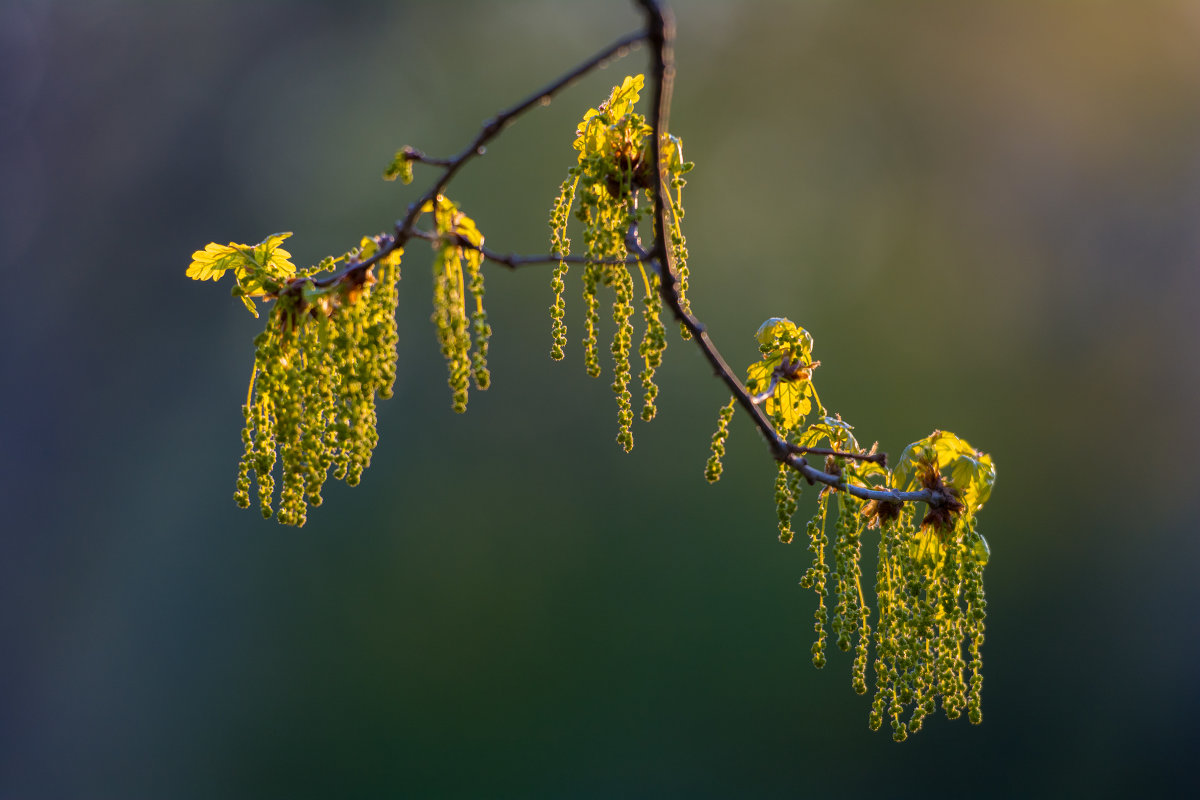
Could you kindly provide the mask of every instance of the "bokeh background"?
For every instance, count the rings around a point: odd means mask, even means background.
[[[495,386],[455,418],[429,318],[429,254],[415,245],[402,267],[398,392],[380,407],[381,444],[360,488],[332,484],[303,530],[285,529],[231,503],[254,321],[222,286],[185,279],[190,253],[211,240],[251,242],[285,229],[298,262],[311,263],[389,225],[418,193],[377,177],[401,144],[448,156],[466,144],[483,120],[640,23],[629,2],[135,2],[131,0],[8,0],[0,6],[0,375],[0,798],[419,797],[1174,796],[1195,788],[1200,704],[1196,519],[1200,317],[1200,5],[1190,2],[783,3],[679,0],[675,128],[696,165],[685,194],[695,307],[732,364],[748,364],[761,320],[785,314],[814,332],[822,399],[892,454],[936,427],[953,430],[996,457],[999,483],[980,523],[991,544],[983,726],[935,718],[902,746],[866,729],[869,700],[851,692],[846,655],[817,672],[809,663],[812,596],[796,585],[809,553],[775,540],[771,463],[748,423],[734,422],[725,479],[710,488],[701,476],[722,391],[695,350],[673,339],[661,377],[660,419],[637,427],[633,454],[618,451],[611,392],[582,373],[578,284],[571,283],[569,360],[550,362],[547,271],[488,272]],[[497,250],[545,252],[548,206],[569,164],[574,121],[646,57],[639,51],[519,122],[451,186]]]

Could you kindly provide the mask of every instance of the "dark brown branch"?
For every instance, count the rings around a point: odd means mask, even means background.
[[[674,267],[666,233],[668,225],[666,198],[668,185],[661,157],[661,139],[667,132],[674,73],[672,45],[674,26],[667,10],[656,0],[636,0],[648,16],[648,41],[650,45],[654,88],[653,95],[651,156],[658,168],[657,190],[654,199],[654,245],[648,256],[663,266],[660,272],[660,289],[664,302],[678,320],[687,328],[718,376],[722,379],[765,437],[773,457],[783,462],[791,455],[786,442],[775,430],[763,412],[753,401],[746,389],[707,335],[705,327],[697,318],[682,307],[677,272]]]
[[[449,167],[453,162],[449,159],[439,159],[428,156],[415,148],[406,145],[402,148],[402,152],[408,160],[433,166]]]

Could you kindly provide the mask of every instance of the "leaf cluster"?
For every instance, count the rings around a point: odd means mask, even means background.
[[[239,467],[234,500],[243,508],[250,506],[251,473],[256,478],[259,506],[265,518],[275,513],[276,462],[281,483],[277,515],[281,523],[299,526],[305,523],[308,505],[321,505],[321,491],[330,471],[349,485],[357,485],[377,442],[375,397],[391,397],[396,368],[396,289],[402,250],[395,247],[363,269],[347,268],[325,280],[312,277],[343,262],[350,268],[380,254],[381,240],[365,237],[356,248],[340,256],[327,258],[315,267],[298,272],[278,244],[290,234],[274,234],[256,246],[211,244],[195,254],[187,275],[198,280],[217,280],[232,269],[236,278],[234,293],[258,316],[252,297],[276,300],[264,330],[255,339],[255,363],[243,411],[245,422],[242,437],[244,452]]]
[[[258,311],[252,298],[273,298],[297,270],[290,260],[291,254],[280,246],[283,241],[291,236],[290,232],[271,234],[257,245],[245,245],[231,242],[226,245],[211,242],[202,250],[194,252],[186,275],[196,280],[219,280],[230,270],[234,271],[235,283],[232,292],[233,296],[238,297],[254,316],[258,318]]]

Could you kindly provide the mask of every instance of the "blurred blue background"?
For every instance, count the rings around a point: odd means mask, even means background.
[[[1196,513],[1200,323],[1200,7],[1195,2],[898,4],[677,1],[679,74],[672,123],[696,166],[685,193],[695,309],[739,370],[754,357],[753,332],[765,317],[785,314],[814,333],[822,399],[890,453],[940,427],[994,455],[1000,478],[980,525],[991,544],[983,726],[936,718],[902,746],[866,729],[868,701],[849,689],[849,657],[835,652],[822,672],[809,665],[812,596],[797,586],[809,553],[775,539],[771,463],[748,423],[735,420],[724,480],[710,488],[701,475],[722,392],[695,349],[673,338],[662,374],[659,420],[636,428],[633,454],[618,451],[611,392],[582,373],[578,282],[570,281],[568,361],[549,361],[549,271],[488,272],[494,385],[455,418],[429,316],[428,252],[414,245],[403,264],[397,397],[380,405],[380,446],[360,488],[331,484],[303,530],[284,529],[231,502],[255,322],[222,286],[185,279],[190,253],[211,240],[250,242],[287,229],[297,262],[312,263],[390,225],[418,192],[377,178],[399,145],[449,156],[490,116],[641,23],[628,2],[329,3],[9,0],[0,6],[0,368],[0,500],[0,798],[423,797],[1171,796],[1194,789],[1200,706]],[[574,154],[569,144],[577,117],[646,60],[638,51],[520,121],[450,187],[497,250],[545,252],[549,204]]]

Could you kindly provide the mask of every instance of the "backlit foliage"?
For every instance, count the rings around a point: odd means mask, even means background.
[[[789,319],[776,317],[764,322],[755,334],[761,358],[748,367],[743,388],[704,333],[695,340],[735,396],[720,410],[704,477],[719,481],[732,419],[739,403],[751,414],[778,462],[773,490],[779,541],[790,544],[803,487],[819,482],[815,512],[803,527],[811,560],[799,584],[814,593],[812,663],[824,667],[829,643],[852,656],[851,685],[859,695],[875,685],[868,724],[875,730],[888,721],[897,742],[919,729],[940,704],[947,717],[981,722],[982,655],[986,609],[982,575],[990,552],[975,523],[996,479],[992,459],[953,434],[939,431],[906,447],[891,470],[875,447],[863,449],[848,423],[826,409],[816,390],[812,335]],[[363,238],[356,249],[298,270],[281,244],[292,234],[276,233],[254,245],[212,243],[194,254],[186,275],[201,281],[234,274],[233,294],[257,317],[260,303],[273,302],[264,330],[255,339],[255,360],[246,401],[235,501],[244,508],[251,504],[252,473],[262,514],[290,525],[304,525],[309,505],[319,505],[328,473],[352,486],[358,483],[377,443],[375,398],[390,396],[396,376],[396,291],[403,245],[416,236],[432,243],[433,324],[447,368],[454,412],[466,411],[470,383],[485,391],[491,382],[487,361],[491,327],[483,305],[485,257],[516,267],[518,261],[486,251],[476,223],[441,193],[455,171],[513,116],[490,121],[478,140],[455,160],[430,159],[409,146],[399,150],[383,177],[410,184],[415,162],[447,168],[393,233]],[[632,361],[635,299],[640,293],[643,330],[639,348],[642,420],[656,416],[656,373],[665,350],[664,296],[678,309],[684,339],[703,328],[687,306],[688,271],[681,192],[692,164],[683,161],[681,140],[664,132],[660,141],[664,212],[660,241],[644,249],[638,223],[651,222],[660,176],[652,157],[654,129],[636,109],[645,78],[627,76],[603,104],[586,112],[575,133],[576,161],[554,202],[550,219],[552,256],[524,260],[553,263],[552,358],[565,357],[565,293],[570,243],[566,230],[573,215],[583,227],[584,362],[589,375],[600,376],[598,295],[602,287],[612,292],[613,389],[618,405],[618,443],[627,451],[633,447]],[[862,569],[864,539],[871,528],[879,530],[873,615]],[[669,251],[680,281],[663,284],[660,265]],[[415,227],[422,218],[432,220],[429,231]]]
[[[615,329],[610,349],[614,365],[613,391],[618,403],[618,443],[628,452],[633,446],[632,424],[631,357],[635,292],[641,287],[644,331],[638,354],[641,360],[642,419],[649,422],[655,415],[658,390],[654,377],[667,345],[658,274],[637,260],[631,273],[627,238],[652,206],[658,181],[650,151],[653,131],[643,116],[634,111],[644,84],[643,75],[626,77],[601,106],[588,110],[577,128],[574,146],[579,154],[551,209],[551,251],[563,257],[571,253],[567,230],[571,209],[579,203],[574,216],[582,223],[586,258],[582,278],[585,313],[584,356],[587,373],[596,378],[602,373],[598,352],[599,301],[597,295],[601,286],[613,289],[612,317]],[[686,243],[681,230],[683,176],[693,165],[682,160],[682,142],[675,136],[662,137],[664,167],[668,182],[669,233],[685,309],[688,276]],[[559,360],[565,356],[566,335],[564,289],[569,264],[561,260],[551,276],[555,299],[552,308],[552,358]]]
[[[972,723],[981,722],[982,655],[986,609],[982,574],[990,551],[976,528],[976,516],[988,498],[996,476],[992,459],[951,433],[939,431],[906,447],[892,470],[864,457],[875,454],[860,447],[848,423],[825,412],[813,384],[813,339],[808,332],[783,317],[767,320],[756,334],[763,359],[748,367],[746,385],[755,403],[762,404],[779,432],[802,453],[817,448],[826,451],[823,470],[840,480],[818,492],[816,513],[805,526],[812,562],[799,583],[815,592],[813,665],[824,667],[829,636],[843,652],[854,651],[850,682],[857,693],[867,693],[869,648],[874,643],[874,697],[868,723],[875,730],[887,719],[897,742],[920,729],[939,701],[948,719],[957,719],[964,710]],[[803,480],[800,473],[781,461],[774,486],[780,541],[790,543]],[[880,528],[875,587],[877,612],[874,632],[862,580],[862,539],[868,528]],[[733,401],[721,411],[705,474],[710,483],[719,479]],[[930,491],[939,499],[924,504],[925,512],[918,522],[916,504],[889,500],[884,491],[905,492]],[[845,490],[851,486],[878,491],[880,498],[864,501]]]

